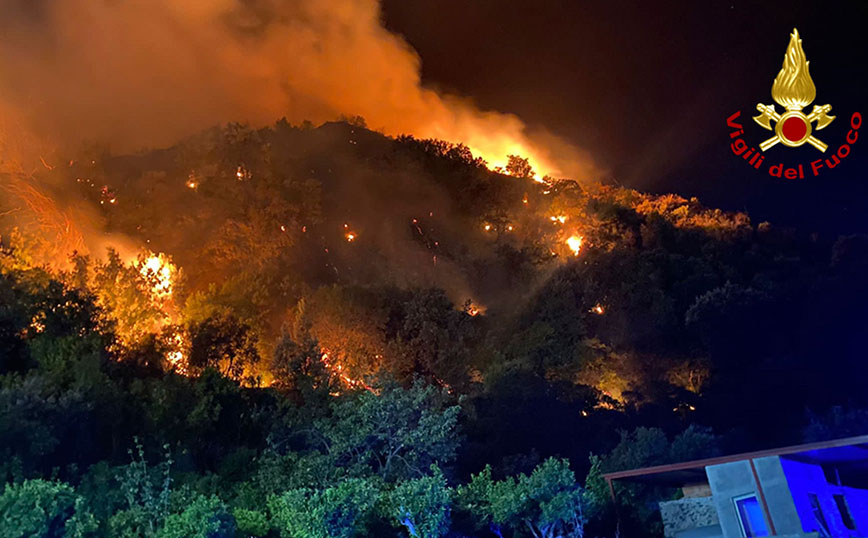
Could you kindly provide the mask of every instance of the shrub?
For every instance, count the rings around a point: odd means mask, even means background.
[[[0,498],[0,538],[22,538],[27,537],[56,538],[81,538],[93,535],[97,528],[96,520],[84,506],[84,502],[68,484],[35,479],[25,481],[20,484],[8,484]]]

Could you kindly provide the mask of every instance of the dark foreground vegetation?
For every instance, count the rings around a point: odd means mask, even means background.
[[[868,238],[808,236],[700,206],[698,201],[549,178],[535,183],[525,161],[514,157],[506,174],[489,171],[463,147],[442,142],[384,138],[356,122],[321,126],[215,129],[168,149],[115,158],[98,149],[31,179],[7,174],[8,185],[40,185],[54,206],[25,205],[37,215],[24,221],[12,196],[5,201],[0,259],[0,473],[6,485],[0,496],[0,537],[46,536],[195,537],[267,536],[290,538],[373,536],[438,537],[614,536],[617,528],[602,472],[859,433],[868,428],[868,393],[864,389],[864,337],[868,312]],[[170,287],[141,267],[149,252],[132,261],[93,249],[93,238],[46,225],[71,195],[90,201],[88,229],[160,252],[173,261]],[[624,486],[619,492],[622,536],[651,536],[662,532],[650,500],[678,494]],[[69,241],[78,248],[73,258],[55,250]],[[565,241],[583,238],[577,255]]]

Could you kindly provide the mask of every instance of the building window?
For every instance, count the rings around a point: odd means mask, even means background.
[[[817,495],[813,493],[809,493],[808,495],[816,524],[817,524],[820,537],[829,537],[831,536],[828,524]]]
[[[755,495],[748,495],[733,499],[741,528],[743,536],[747,538],[760,537],[769,535],[762,509]]]
[[[833,497],[838,509],[845,527],[850,530],[855,530],[856,526],[849,509],[845,496],[842,494],[834,494]]]

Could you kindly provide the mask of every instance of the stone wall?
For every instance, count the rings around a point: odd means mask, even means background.
[[[691,497],[670,501],[660,502],[659,504],[664,527],[664,534],[666,538],[673,538],[682,531],[717,525],[719,522],[717,512],[712,497]]]

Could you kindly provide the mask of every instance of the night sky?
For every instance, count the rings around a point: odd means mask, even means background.
[[[706,205],[749,212],[755,224],[764,221],[829,234],[868,232],[868,139],[859,139],[848,156],[836,169],[800,180],[779,179],[752,169],[731,153],[726,117],[741,109],[746,141],[755,146],[770,135],[751,120],[758,102],[772,104],[771,85],[781,65],[792,28],[798,27],[817,92],[816,105],[831,103],[836,120],[816,136],[830,145],[826,158],[844,141],[852,112],[868,113],[865,24],[868,20],[868,3],[724,2],[591,2],[564,0],[508,3],[496,0],[384,0],[386,26],[405,37],[421,56],[424,84],[472,98],[480,107],[515,113],[532,126],[542,126],[590,151],[617,184],[655,193],[676,192],[684,196],[698,196]],[[822,154],[807,144],[798,148],[775,147],[766,152],[767,161],[808,164]]]

